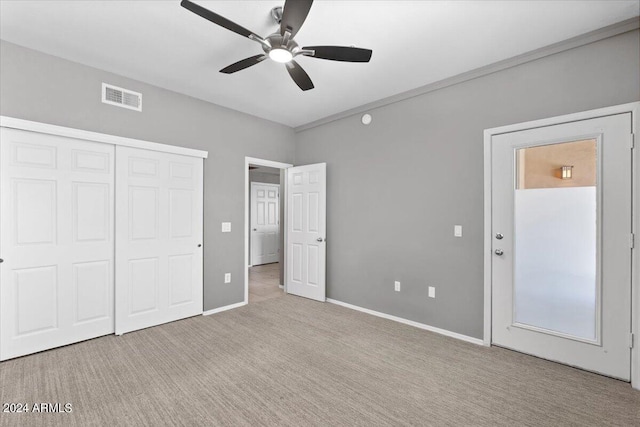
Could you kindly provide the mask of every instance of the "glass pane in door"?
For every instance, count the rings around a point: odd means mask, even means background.
[[[597,140],[591,139],[516,149],[516,180],[514,203],[514,323],[574,337],[589,341],[596,341],[598,337],[599,307],[597,269],[597,178]]]

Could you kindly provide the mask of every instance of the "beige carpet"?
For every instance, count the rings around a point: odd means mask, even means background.
[[[249,303],[259,302],[262,301],[283,296],[284,292],[279,286],[280,282],[280,263],[270,263],[249,268]]]
[[[484,348],[334,305],[319,303],[291,296],[283,296],[207,317],[197,317],[116,337],[110,336],[6,362],[0,364],[1,402],[71,402],[74,410],[69,414],[1,414],[1,426],[38,425],[47,426],[198,425],[383,426],[419,425],[582,426],[637,426],[640,419],[640,394],[622,382],[498,348]]]

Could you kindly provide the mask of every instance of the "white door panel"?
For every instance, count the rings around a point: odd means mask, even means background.
[[[114,201],[114,146],[20,130],[2,128],[0,152],[1,162],[1,219],[0,252],[4,261],[0,268],[0,359],[7,359],[111,333],[114,329],[113,305]]]
[[[631,125],[629,113],[492,136],[492,311],[492,343],[628,381],[630,377],[631,271],[631,151],[628,144]],[[574,164],[572,179],[562,180],[561,166]],[[560,161],[561,150],[570,150],[570,156]],[[532,185],[519,186],[525,177],[530,176]],[[587,152],[594,160],[589,162],[580,161]],[[537,166],[545,162],[551,165],[545,171]],[[532,155],[537,161],[524,161]]]
[[[119,171],[124,171],[116,177],[117,198],[116,203],[116,333],[120,334],[202,313],[203,295],[202,269],[203,209],[203,159],[118,146],[116,150],[116,163]]]
[[[320,301],[326,301],[326,286],[325,282],[326,266],[326,163],[288,168],[287,173],[288,220],[287,231],[287,292]]]
[[[258,265],[277,262],[279,261],[280,232],[279,217],[279,198],[280,188],[279,184],[271,184],[252,182],[251,187],[251,265]]]

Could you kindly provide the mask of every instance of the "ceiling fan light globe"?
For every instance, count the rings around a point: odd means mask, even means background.
[[[275,48],[271,50],[270,50],[268,54],[270,58],[271,59],[276,62],[282,63],[286,63],[292,61],[293,57],[292,53],[285,49],[279,48]]]

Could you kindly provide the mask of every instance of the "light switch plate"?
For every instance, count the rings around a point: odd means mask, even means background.
[[[435,287],[428,286],[428,296],[431,298],[435,298]]]
[[[460,225],[455,225],[454,228],[454,236],[457,237],[462,237],[462,226]]]
[[[401,288],[401,283],[399,281],[395,281],[394,284],[394,289],[396,292],[400,292]]]
[[[231,232],[231,223],[229,222],[222,222],[222,232]]]
[[[231,281],[231,273],[225,273],[224,279],[224,283],[230,283]]]

